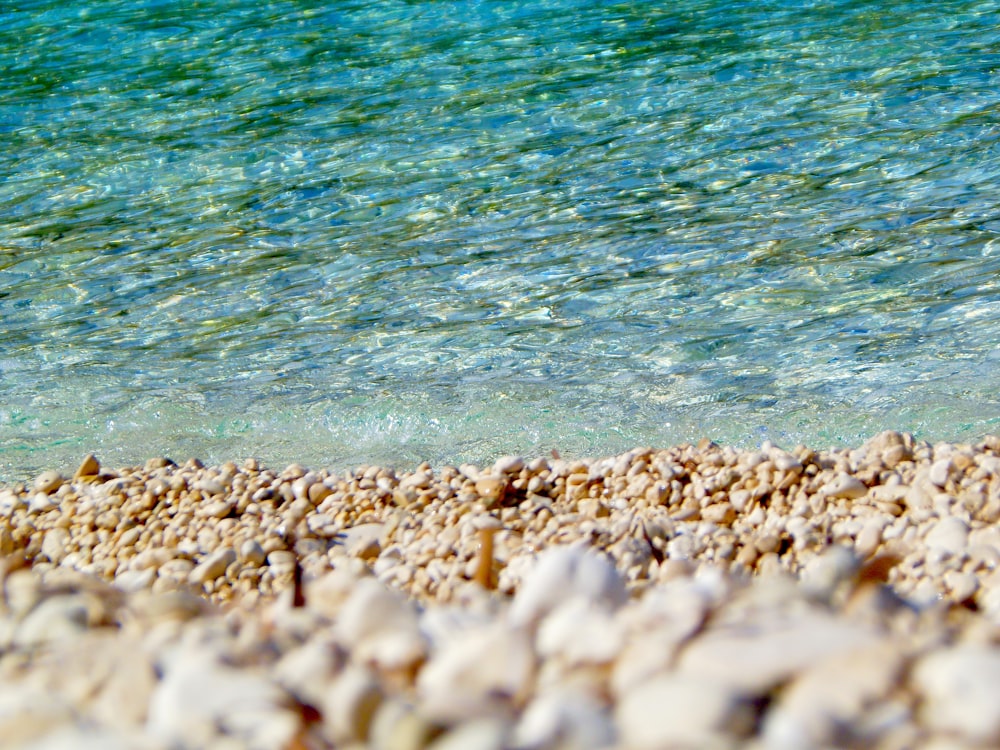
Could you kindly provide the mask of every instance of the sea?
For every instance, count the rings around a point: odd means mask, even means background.
[[[24,480],[45,467],[70,473],[88,452],[111,466],[137,465],[154,456],[346,469],[360,464],[489,463],[502,454],[592,456],[707,439],[739,447],[857,445],[883,429],[907,430],[928,441],[973,441],[1000,430],[1000,7],[995,0],[674,0],[670,2],[549,0],[21,0],[0,5],[0,481]]]

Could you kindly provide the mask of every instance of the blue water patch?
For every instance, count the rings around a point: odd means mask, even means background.
[[[884,428],[911,429],[930,439],[976,439],[997,426],[1000,239],[1000,9],[993,2],[794,3],[678,2],[339,2],[206,0],[200,3],[36,0],[0,12],[0,58],[6,89],[0,108],[0,478],[11,479],[47,466],[70,466],[88,450],[121,464],[160,454],[323,464],[482,460],[507,452],[598,453],[707,437],[738,443],[855,443]]]

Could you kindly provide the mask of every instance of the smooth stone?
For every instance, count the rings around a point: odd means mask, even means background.
[[[800,575],[801,581],[805,590],[822,599],[828,599],[841,584],[852,580],[859,571],[861,562],[853,552],[846,547],[838,545],[828,549],[816,556],[809,559],[804,566]]]
[[[273,672],[276,681],[295,695],[301,702],[316,706],[322,705],[327,690],[344,666],[347,656],[328,636],[321,633],[314,636],[304,644],[285,652],[274,667]]]
[[[365,578],[358,581],[340,609],[334,628],[334,633],[339,641],[349,648],[356,648],[365,641],[384,631],[403,629],[417,631],[417,620],[413,605],[397,592],[389,589],[374,578]]]
[[[536,651],[544,658],[556,657],[569,666],[607,664],[615,660],[624,645],[624,634],[621,622],[604,609],[592,606],[590,602],[582,597],[576,597],[565,602],[552,612],[540,623],[536,639]]]
[[[324,732],[333,743],[367,742],[372,721],[384,698],[383,692],[369,671],[360,667],[352,666],[344,670],[327,690],[321,706],[328,726],[324,726]]]
[[[33,487],[36,492],[48,494],[58,490],[65,482],[65,478],[57,471],[53,470],[49,470],[43,472],[36,477],[33,483]]]
[[[90,617],[89,607],[85,596],[77,593],[45,598],[26,615],[17,628],[14,638],[15,646],[28,647],[77,637],[87,629]]]
[[[428,745],[427,750],[503,750],[507,745],[508,730],[505,722],[496,718],[479,718],[468,720],[454,727],[433,741]]]
[[[871,646],[823,660],[796,676],[789,685],[783,687],[776,704],[771,706],[764,720],[762,734],[767,750],[794,750],[836,746],[840,728],[858,725],[866,708],[885,698],[895,685],[903,670],[904,660],[902,650],[890,640],[886,639]]]
[[[516,594],[509,612],[509,619],[514,626],[536,622],[563,602],[578,595],[598,606],[613,609],[620,607],[628,598],[624,580],[607,558],[581,546],[549,547],[540,554],[534,567],[527,575]]]
[[[491,508],[502,500],[507,488],[507,479],[488,475],[484,475],[475,481],[475,486],[476,492],[483,501],[487,508]]]
[[[149,702],[147,726],[153,736],[174,746],[199,746],[221,731],[234,736],[253,748],[288,747],[299,728],[300,720],[298,714],[288,708],[286,696],[280,688],[254,669],[247,668],[239,669],[222,664],[213,652],[203,647],[184,650],[165,663],[164,673]]]
[[[32,514],[37,513],[41,513],[58,507],[58,501],[50,495],[42,491],[38,491],[31,496],[28,505],[28,512]]]
[[[936,461],[932,464],[928,473],[928,480],[937,487],[944,488],[954,467],[951,458],[947,458]]]
[[[968,548],[968,542],[969,528],[965,521],[952,515],[934,522],[933,526],[926,536],[924,541],[929,549],[942,551],[952,555],[960,555]]]
[[[195,482],[193,488],[207,495],[216,495],[225,493],[227,488],[225,484],[219,480],[214,478],[205,478]]]
[[[64,528],[56,527],[47,531],[42,542],[41,553],[47,557],[51,562],[57,565],[60,563],[67,553],[67,546],[70,541],[70,533]]]
[[[493,467],[493,473],[499,475],[519,473],[524,467],[525,463],[523,457],[511,455],[502,457],[496,460]]]
[[[512,737],[513,746],[519,748],[573,748],[579,750],[595,750],[613,747],[617,734],[610,712],[594,697],[584,690],[576,688],[557,687],[534,697],[526,708],[515,726]]]
[[[924,724],[934,731],[954,734],[972,743],[994,746],[1000,742],[1000,701],[996,700],[1000,692],[1000,653],[994,648],[975,645],[960,645],[935,651],[919,660],[912,671],[912,683],[923,698],[920,709],[920,717]]]
[[[868,491],[868,487],[862,482],[854,476],[841,472],[832,480],[823,486],[820,491],[829,497],[849,499],[858,499],[865,496]]]
[[[417,676],[417,693],[421,700],[421,708],[429,718],[448,724],[467,719],[471,716],[507,715],[516,703],[524,699],[530,691],[535,668],[535,656],[529,634],[523,629],[513,629],[500,620],[456,634],[432,654]]]
[[[210,554],[189,573],[189,582],[199,585],[216,579],[224,574],[229,565],[236,561],[236,553],[231,547],[222,547],[217,549]]]
[[[709,680],[675,675],[663,675],[633,687],[620,700],[614,710],[615,721],[622,745],[629,750],[663,750],[667,748],[680,748],[725,747],[727,738],[745,736],[753,728],[754,714],[750,706],[735,688]]]
[[[150,567],[145,569],[127,570],[117,574],[114,579],[113,585],[120,590],[127,592],[136,592],[150,587],[156,579],[157,575],[157,569]]]
[[[343,531],[343,544],[349,555],[367,561],[376,559],[381,553],[381,539],[384,532],[384,525],[380,523],[368,523],[350,527]]]
[[[0,515],[10,518],[16,509],[27,506],[27,502],[19,495],[11,490],[0,490]]]
[[[98,475],[100,471],[100,464],[94,454],[88,454],[83,460],[73,475],[74,480]]]
[[[867,627],[817,612],[807,612],[793,616],[773,612],[739,622],[711,628],[694,639],[682,652],[679,661],[679,673],[716,681],[753,694],[762,694],[822,659],[848,654],[853,650],[870,647],[878,636]]]
[[[227,500],[219,500],[210,502],[200,507],[198,513],[201,517],[220,519],[227,517],[233,510],[236,506],[236,499],[232,498]]]
[[[438,728],[410,705],[395,698],[382,704],[372,720],[369,736],[369,745],[380,750],[423,750],[438,733]]]
[[[266,560],[266,554],[260,543],[255,539],[247,539],[242,544],[239,551],[238,559],[248,565],[252,565],[258,567],[262,566]]]

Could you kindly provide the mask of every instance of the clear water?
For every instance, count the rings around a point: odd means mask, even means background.
[[[742,445],[857,442],[884,428],[909,429],[928,439],[975,439],[1000,425],[1000,3],[970,0],[818,3],[705,1],[596,3],[583,0],[392,0],[378,3],[293,0],[27,0],[0,12],[0,479],[22,478],[41,467],[71,468],[89,450],[115,465],[158,455],[343,466],[361,462],[484,461],[506,452],[588,454],[709,437]]]

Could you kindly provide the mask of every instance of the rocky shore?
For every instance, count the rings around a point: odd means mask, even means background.
[[[740,451],[706,442],[595,460],[505,457],[488,467],[419,467],[405,472],[370,465],[339,473],[294,466],[272,471],[252,460],[213,467],[154,458],[141,467],[107,470],[93,455],[65,475],[53,470],[0,490],[0,746],[15,748],[370,748],[400,750],[755,748],[988,748],[1000,742],[1000,437],[973,445],[925,444],[904,433],[884,432],[856,449],[817,451],[804,447]]]

